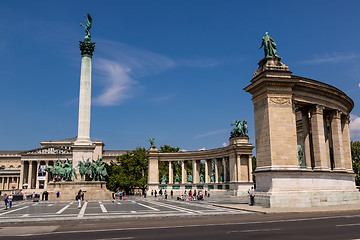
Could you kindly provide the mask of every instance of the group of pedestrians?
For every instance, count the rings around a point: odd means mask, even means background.
[[[4,198],[5,206],[5,210],[9,209],[8,208],[8,206],[10,210],[11,209],[13,200],[13,195],[11,194],[7,195],[5,192]]]
[[[167,190],[164,190],[164,193],[162,189],[160,189],[158,194],[157,190],[151,190],[151,196],[154,196],[156,198],[159,193],[159,199],[163,199],[162,198],[164,195],[164,199],[168,199],[168,194]],[[171,199],[172,199],[174,194],[173,189],[172,191],[171,189],[170,194]]]

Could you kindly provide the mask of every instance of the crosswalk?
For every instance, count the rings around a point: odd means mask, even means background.
[[[108,218],[153,217],[166,216],[203,215],[240,214],[250,214],[247,212],[217,207],[205,202],[182,202],[171,200],[145,199],[138,198],[133,200],[99,201],[84,201],[79,209],[77,202],[39,202],[35,203],[31,202],[16,202],[12,209],[4,210],[0,210],[0,221],[5,220],[8,222],[25,221],[33,221],[77,219]]]

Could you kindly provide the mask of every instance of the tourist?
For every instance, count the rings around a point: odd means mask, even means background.
[[[12,206],[13,196],[11,193],[8,197],[8,202],[9,208],[10,210]]]
[[[155,199],[157,196],[157,191],[155,189],[154,193]]]
[[[125,191],[122,191],[122,200],[125,200]]]
[[[147,194],[146,188],[143,192],[144,196],[145,199]]]
[[[154,192],[155,191],[151,190],[151,196],[153,196]]]
[[[254,191],[254,187],[250,187],[252,188],[248,190],[248,193],[250,197],[250,201],[249,205],[252,206],[254,205],[254,199],[255,195]]]
[[[165,194],[165,199],[167,199],[167,190],[165,190],[164,196]]]
[[[4,197],[5,209],[6,210],[8,206],[8,197],[6,193],[5,193]]]
[[[173,199],[173,190],[171,190],[171,199]]]
[[[84,201],[84,192],[86,191],[82,191],[81,194],[81,200]]]
[[[56,194],[57,200],[58,201],[59,201],[60,193],[58,190]]]
[[[81,207],[81,198],[82,192],[80,189],[78,193],[76,196],[75,200],[79,201],[78,202],[78,209],[82,208]]]
[[[120,191],[119,194],[119,199],[122,200],[122,191]]]

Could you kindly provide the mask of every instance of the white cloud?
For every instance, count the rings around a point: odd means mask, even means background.
[[[360,88],[360,83],[358,85]]]
[[[196,139],[200,138],[214,135],[222,133],[227,131],[227,129],[219,129],[221,130],[217,130],[209,132],[195,136],[194,139]]]
[[[222,147],[226,147],[227,145],[227,143],[225,141],[222,145],[224,146]]]
[[[181,149],[180,148],[179,152],[187,152],[189,150]]]
[[[207,149],[204,147],[200,149],[197,150],[199,151],[203,151]]]
[[[135,79],[149,75],[156,74],[167,69],[171,68],[176,64],[172,60],[164,56],[148,51],[135,48],[121,43],[110,41],[103,41],[99,40],[97,46],[97,56],[94,60],[94,77],[99,85],[103,86],[103,90],[102,93],[94,98],[94,103],[99,105],[106,106],[118,105],[124,102],[124,100],[134,97],[140,85]]]
[[[359,58],[359,55],[354,53],[344,54],[336,54],[338,53],[330,54],[327,53],[321,56],[316,56],[312,59],[299,62],[301,64],[316,64],[331,63],[335,63],[346,62],[355,59]]]
[[[359,117],[355,115],[351,114],[350,117],[350,126],[349,124],[351,138],[353,141],[355,137],[357,139],[360,138],[360,117]]]

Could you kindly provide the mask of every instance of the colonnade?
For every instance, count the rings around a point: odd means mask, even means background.
[[[303,156],[305,159],[304,163],[308,169],[324,171],[330,170],[337,171],[343,171],[352,172],[349,127],[349,115],[337,110],[326,108],[320,105],[311,105],[313,106],[299,107],[298,110],[301,111],[302,132],[303,138],[300,144],[303,148],[304,155]]]
[[[168,163],[169,174],[168,177],[168,184],[180,184],[178,183],[186,184],[190,183],[193,184],[197,184],[201,183],[206,184],[230,183],[243,182],[252,182],[252,160],[251,155],[247,154],[239,154],[225,157],[210,159],[200,160],[180,160],[181,164],[181,182],[175,182],[174,177],[174,162],[179,162],[179,160],[173,160],[167,161]],[[192,161],[192,168],[191,172],[192,178],[192,182],[188,182],[187,179],[188,172],[186,161]],[[200,164],[204,164],[205,171],[201,172],[200,170]]]
[[[48,182],[50,181],[49,177],[48,172],[45,172],[45,177],[43,181],[38,178],[39,174],[39,166],[43,165],[50,166],[54,166],[54,165],[56,161],[54,160],[30,160],[28,161],[22,161],[21,164],[20,179],[19,186],[20,184],[20,189],[46,189],[47,187]],[[61,161],[64,162],[65,160]]]
[[[20,177],[16,176],[4,176],[0,177],[0,190],[8,190],[19,189],[20,187]]]

